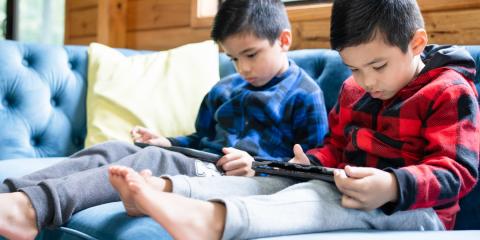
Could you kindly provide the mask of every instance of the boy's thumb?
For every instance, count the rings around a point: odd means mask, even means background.
[[[223,147],[225,148],[222,148],[222,152],[225,154],[229,154],[231,152],[231,148],[227,147]]]
[[[355,167],[349,166],[347,165],[344,169],[345,172],[348,177],[357,178],[363,178],[369,176],[373,174],[373,172],[371,168],[361,167]]]
[[[304,152],[300,144],[295,144],[293,148],[294,153],[295,157],[295,163],[297,163],[309,165],[310,163],[310,161]]]

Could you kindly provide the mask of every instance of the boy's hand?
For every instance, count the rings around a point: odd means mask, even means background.
[[[396,179],[393,174],[375,168],[346,166],[344,170],[336,170],[334,174],[335,183],[337,187],[343,194],[341,204],[344,207],[364,210],[369,211],[380,207],[388,202],[395,202],[398,197],[398,187]]]
[[[243,151],[233,148],[223,148],[222,150],[225,155],[217,161],[217,166],[221,167],[225,172],[226,176],[246,176],[250,177],[255,175],[255,171],[251,169],[253,160],[254,161],[253,157],[248,154],[247,152]]]
[[[162,136],[156,134],[152,131],[146,128],[135,126],[130,132],[132,138],[134,142],[138,142],[150,144],[165,147],[170,147],[171,145],[170,141],[166,138]]]
[[[293,163],[305,165],[310,165],[310,161],[304,152],[300,144],[295,144],[293,148],[293,151],[295,156],[290,161],[289,159],[289,163]]]

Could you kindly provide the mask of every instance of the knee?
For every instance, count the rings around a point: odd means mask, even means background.
[[[125,141],[117,140],[109,140],[102,143],[100,143],[96,145],[93,146],[97,146],[102,147],[109,146],[115,146],[126,147],[130,147],[134,146],[133,144]]]

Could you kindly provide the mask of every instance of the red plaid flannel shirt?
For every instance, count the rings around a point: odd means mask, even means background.
[[[458,200],[468,193],[477,182],[479,152],[480,144],[478,95],[472,80],[475,73],[474,68],[448,66],[436,68],[423,73],[405,87],[392,99],[385,101],[371,98],[351,77],[345,81],[336,105],[329,114],[330,135],[325,139],[324,146],[307,152],[310,158],[324,166],[342,168],[347,165],[372,167],[391,172],[396,176],[399,188],[399,198],[397,202],[386,204],[380,208],[387,214],[403,210],[433,207],[448,230],[453,228],[456,214],[459,210]]]

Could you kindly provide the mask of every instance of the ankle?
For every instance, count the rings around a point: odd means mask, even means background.
[[[226,218],[226,208],[224,204],[219,202],[213,202],[212,206],[213,208],[213,221],[214,219],[212,226],[214,232],[219,234],[218,237],[219,240],[222,236],[225,228]]]
[[[163,192],[167,192],[171,193],[173,190],[173,186],[172,181],[168,178],[160,177],[159,179],[161,180],[163,185],[161,189]]]
[[[27,219],[32,220],[35,224],[36,222],[36,213],[34,208],[30,200],[30,199],[25,193],[21,192],[14,192],[12,196],[16,199],[19,204],[20,205],[18,205],[27,218]]]

